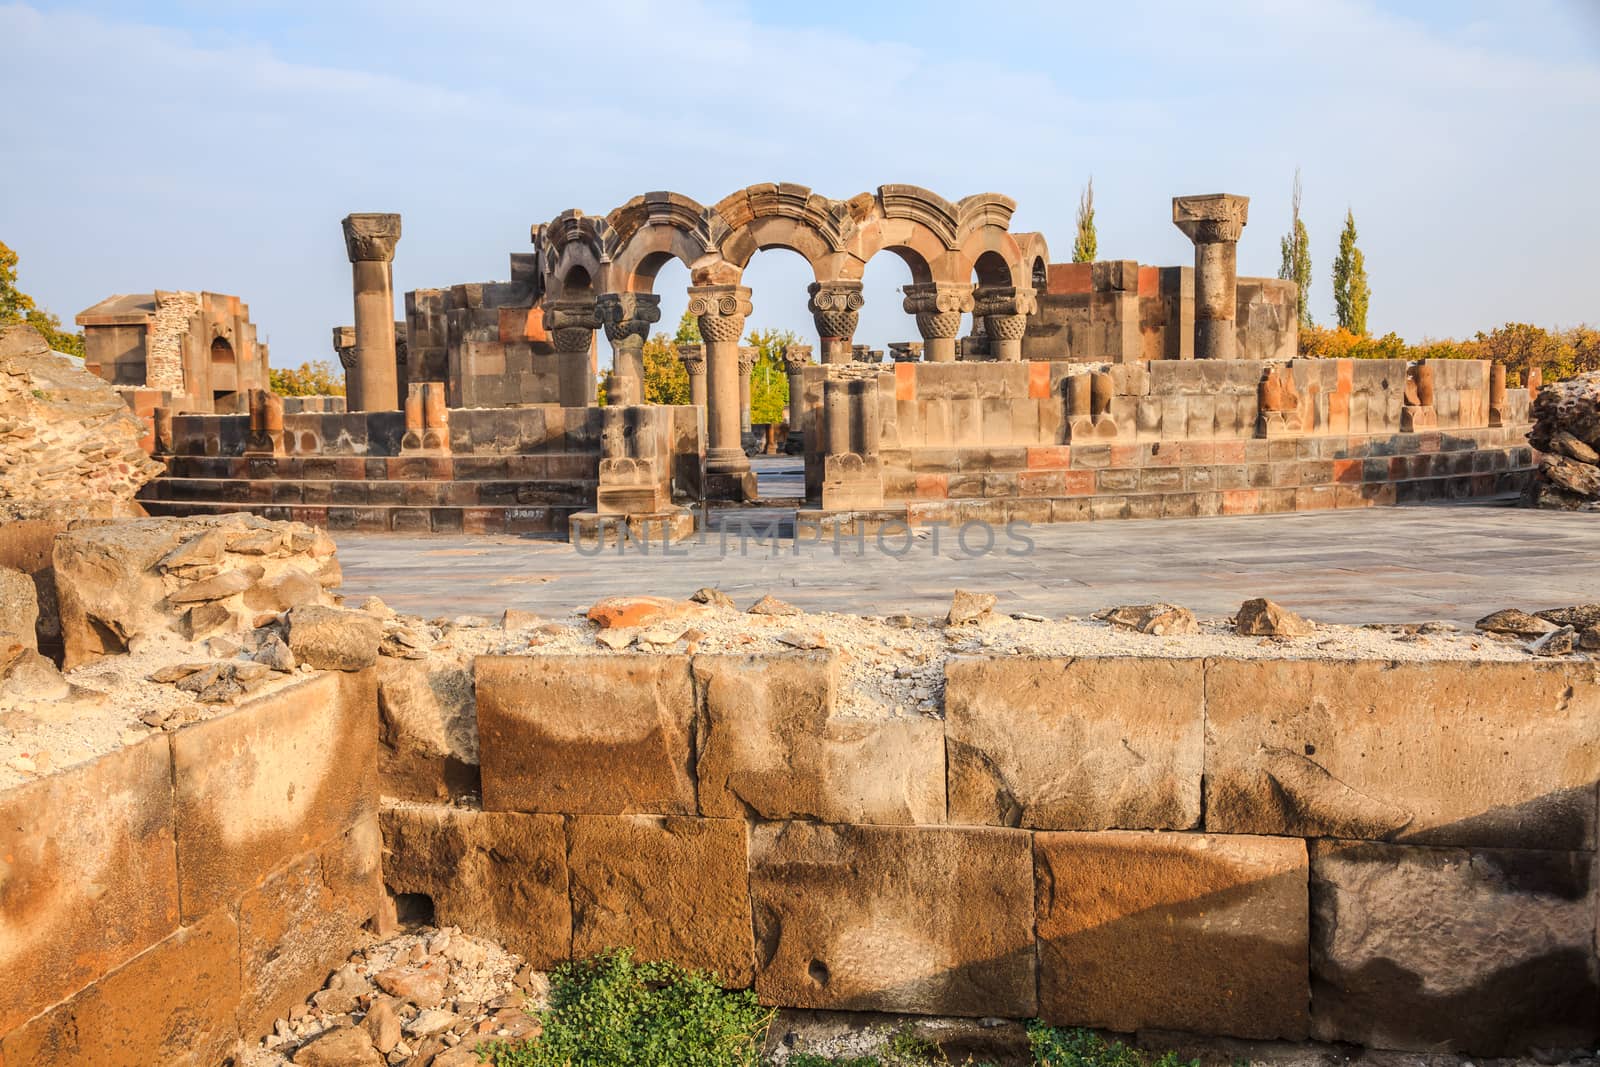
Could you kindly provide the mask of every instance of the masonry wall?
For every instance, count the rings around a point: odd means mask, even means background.
[[[215,1066],[267,1031],[275,1019],[317,987],[363,941],[363,928],[375,922],[382,902],[375,783],[377,728],[374,675],[369,672],[314,676],[225,714],[170,733],[157,733],[102,757],[0,793],[0,853],[5,859],[0,907],[0,1065],[19,1067],[113,1063]]]
[[[773,657],[612,655],[479,658],[475,673],[482,807],[393,801],[384,809],[385,877],[391,891],[430,897],[437,920],[501,939],[541,967],[615,945],[713,970],[773,1006],[1045,1019],[1053,1024],[1347,1042],[1382,1048],[1498,1054],[1587,1044],[1597,1037],[1596,781],[1600,776],[1600,676],[1592,664],[1425,663],[1137,658],[969,658],[947,665],[944,717],[847,718],[836,714],[831,653]],[[397,788],[419,794],[414,767]]]

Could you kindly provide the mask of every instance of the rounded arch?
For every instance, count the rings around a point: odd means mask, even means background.
[[[569,278],[581,278],[584,288],[573,295],[592,295],[596,280],[602,275],[604,232],[608,228],[604,219],[594,218],[574,209],[562,213],[549,223],[533,227],[531,236],[541,267],[543,286],[547,299],[563,299],[569,296],[566,286]]]
[[[757,251],[781,247],[798,253],[809,261],[817,281],[852,277],[851,259],[860,264],[860,257],[852,255],[852,245],[862,219],[870,209],[871,197],[864,194],[849,201],[836,201],[811,192],[809,188],[789,183],[763,183],[745,188],[721,200],[712,209],[729,228],[720,245],[721,257],[727,265],[742,271]]]
[[[1003,287],[1013,285],[1014,273],[1012,265],[999,252],[989,249],[981,252],[973,262],[972,274],[980,285]]]
[[[1048,266],[1050,261],[1048,247],[1043,235],[1035,232],[1014,235],[1015,236],[1024,261],[1028,268],[1029,280],[1028,284],[1042,293],[1048,286]]]
[[[636,196],[607,216],[605,289],[610,292],[652,292],[656,275],[664,264],[676,258],[692,271],[703,261],[716,258],[729,227],[715,211],[682,194],[662,191]]]

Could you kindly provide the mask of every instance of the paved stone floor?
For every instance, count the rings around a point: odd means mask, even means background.
[[[929,536],[906,545],[904,537],[886,539],[890,554],[868,537],[860,552],[853,540],[796,545],[791,536],[763,542],[738,536],[742,525],[776,516],[792,525],[793,511],[715,512],[707,534],[664,555],[660,543],[585,555],[566,543],[500,536],[337,535],[348,597],[378,594],[395,609],[427,615],[494,614],[509,606],[559,617],[609,594],[634,592],[683,597],[702,585],[718,586],[744,605],[769,592],[807,609],[870,614],[943,614],[954,587],[997,593],[1002,610],[1083,615],[1113,604],[1169,600],[1204,614],[1230,614],[1245,598],[1265,595],[1321,621],[1358,623],[1441,619],[1467,624],[1501,606],[1536,608],[1600,600],[1600,517],[1493,506],[1446,505],[1268,516],[1064,524],[1030,527],[1031,551],[997,530],[993,551],[973,556],[963,552],[951,530],[942,531],[937,553]],[[970,536],[968,547],[982,549],[982,536]]]

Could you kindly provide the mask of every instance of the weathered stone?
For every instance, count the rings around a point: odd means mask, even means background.
[[[276,631],[267,631],[260,639],[256,649],[250,654],[255,661],[277,672],[290,672],[296,668],[297,663],[291,651]]]
[[[1527,649],[1530,654],[1547,657],[1561,656],[1571,653],[1577,647],[1577,633],[1573,626],[1564,626],[1543,635],[1528,644]]]
[[[301,605],[318,604],[325,602],[324,587],[318,579],[299,567],[292,567],[270,579],[255,583],[244,593],[243,601],[246,606],[257,612],[286,612]]]
[[[369,1034],[361,1027],[341,1026],[322,1032],[295,1051],[291,1061],[297,1067],[385,1067],[385,1058],[375,1049]]]
[[[264,573],[259,567],[244,569],[230,570],[202,580],[183,585],[168,595],[167,601],[175,606],[222,600],[241,594],[261,578]]]
[[[922,824],[943,822],[945,813],[943,732],[937,720],[923,718],[851,719],[835,714],[835,663],[833,654],[754,656],[697,656],[692,664],[698,689],[704,696],[707,720],[696,769],[702,814],[736,819],[749,813],[764,819],[810,818],[832,823],[885,823]]]
[[[1586,651],[1600,651],[1600,626],[1592,626],[1579,634],[1578,641],[1578,647]]]
[[[37,630],[39,607],[35,584],[31,576],[8,567],[0,567],[0,630],[14,634],[26,647],[37,650]]]
[[[1572,434],[1565,431],[1559,431],[1551,436],[1550,445],[1552,449],[1579,463],[1591,465],[1600,465],[1600,452]]]
[[[1600,993],[1594,949],[1595,903],[1591,854],[1526,850],[1427,848],[1358,842],[1319,841],[1311,843],[1313,1037],[1374,1047],[1434,1052],[1447,1049],[1487,1056],[1524,1054],[1533,1049],[1590,1047],[1600,1033]]]
[[[190,568],[220,565],[228,548],[228,539],[221,529],[205,530],[185,539],[175,548],[162,557],[157,566],[163,573]]]
[[[581,958],[615,945],[631,945],[642,959],[669,959],[686,966],[710,969],[730,988],[750,985],[753,954],[745,824],[742,820],[639,816],[581,816],[566,822],[572,906],[572,955]]]
[[[441,800],[479,791],[476,709],[470,663],[452,656],[437,656],[422,660],[404,660],[381,656],[378,662],[379,756],[380,788],[387,797],[419,801]]]
[[[705,604],[712,607],[722,609],[735,610],[736,606],[734,600],[724,592],[711,587],[702,587],[694,592],[689,599],[697,603]]]
[[[1590,629],[1600,625],[1600,604],[1584,604],[1567,607],[1547,609],[1534,613],[1536,617],[1557,626],[1572,626],[1579,630]]]
[[[1268,599],[1256,598],[1247,601],[1240,607],[1235,620],[1235,632],[1243,636],[1262,636],[1292,638],[1311,636],[1316,632],[1315,624]]]
[[[176,787],[176,826],[183,913],[186,922],[236,900],[289,857],[333,840],[371,813],[375,805],[375,700],[373,680],[370,674],[322,674],[245,704],[233,712],[190,726],[171,735]]]
[[[799,822],[755,825],[751,842],[751,894],[754,904],[758,962],[755,986],[762,1003],[797,1007],[1025,1018],[1036,1014],[1034,924],[1026,905],[1033,883],[1029,834],[1006,829],[839,826]]]
[[[1577,462],[1561,456],[1547,454],[1541,457],[1539,464],[1539,472],[1542,479],[1555,486],[1578,497],[1588,500],[1600,499],[1600,466]]]
[[[387,996],[378,996],[374,1001],[362,1022],[363,1028],[367,1031],[373,1046],[379,1053],[386,1054],[395,1048],[402,1036],[401,1020],[397,1008],[399,1002],[395,998]]]
[[[381,623],[366,613],[320,605],[304,604],[289,612],[287,637],[290,650],[298,661],[319,670],[357,671],[376,664],[382,633]]]
[[[775,616],[791,616],[804,614],[800,609],[767,593],[746,610],[748,614]]]
[[[523,657],[481,656],[474,661],[484,809],[575,814],[693,814],[696,808],[690,741],[696,709],[688,657],[673,655],[628,656],[576,655]]]
[[[429,897],[435,922],[455,926],[497,940],[541,970],[551,967],[570,956],[571,934],[565,837],[560,816],[477,811],[434,805],[404,804],[386,808],[381,817],[385,842],[385,880],[391,892]]]
[[[9,1065],[106,1065],[159,1064],[163,1067],[211,1067],[226,1060],[238,1039],[235,1016],[240,990],[237,930],[229,911],[220,908],[192,926],[183,928],[68,999],[0,1038],[0,1062]]]
[[[996,595],[988,593],[976,593],[958,589],[953,594],[952,603],[945,620],[947,625],[959,625],[981,621],[990,615],[997,602]]]
[[[1008,656],[1002,659],[954,658],[946,664],[945,703],[950,822],[1051,829],[1188,829],[1200,821],[1204,709],[1203,662],[1198,660],[1109,658],[1041,659]]]
[[[695,614],[701,610],[697,604],[663,597],[639,596],[618,596],[601,599],[588,610],[587,618],[604,629],[638,627],[646,624]]]
[[[1040,972],[1039,1017],[1052,1024],[1095,1027],[1125,1032],[1155,1028],[1256,1038],[1302,1039],[1307,1033],[1307,858],[1304,843],[1294,839],[1191,834],[1114,832],[1082,833],[1045,832],[1034,835]]]
[[[1099,613],[1094,617],[1103,619],[1115,627],[1158,636],[1198,633],[1198,624],[1192,612],[1180,606],[1158,603],[1159,604],[1121,606]]]
[[[4,1033],[160,941],[178,926],[178,889],[172,825],[172,767],[166,737],[158,736],[0,794],[0,1014],[0,1033]],[[5,1059],[5,1063],[45,1062]]]
[[[1509,608],[1494,612],[1477,621],[1476,628],[1485,632],[1523,637],[1537,637],[1557,629],[1557,624],[1542,618],[1514,608]]]
[[[34,634],[20,635],[0,628],[0,695],[39,700],[53,700],[62,698],[70,692],[70,687],[52,661],[34,650]]]
[[[441,1003],[447,991],[450,973],[449,964],[441,959],[411,964],[399,964],[373,976],[373,981],[380,989],[401,1001],[423,1009],[431,1008]]]
[[[1600,712],[1600,676],[1591,664],[1473,663],[1417,663],[1216,660],[1207,662],[1205,826],[1209,832],[1392,838],[1418,843],[1540,848],[1592,848],[1596,821],[1595,781],[1600,779],[1600,736],[1592,726]]]

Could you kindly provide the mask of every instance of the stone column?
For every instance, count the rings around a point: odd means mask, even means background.
[[[974,309],[973,286],[962,283],[919,283],[904,287],[904,311],[915,316],[917,325],[926,346],[926,361],[931,362],[951,362],[956,360],[956,343],[963,314]]]
[[[1236,247],[1248,215],[1248,198],[1226,194],[1173,198],[1173,221],[1195,244],[1195,358],[1229,359],[1237,357],[1236,317],[1237,311],[1237,280]]]
[[[748,434],[752,427],[752,374],[759,352],[756,347],[742,346],[738,350],[738,361],[740,378],[741,434]]]
[[[688,377],[690,392],[690,404],[701,407],[707,407],[706,360],[705,346],[701,344],[681,344],[677,346],[677,355],[684,365]]]
[[[722,499],[755,499],[755,480],[741,444],[740,366],[739,345],[747,315],[753,310],[748,287],[728,284],[689,287],[688,313],[695,316],[705,345],[707,363],[707,413],[709,444],[707,452],[708,492]]]
[[[859,318],[859,311],[864,303],[861,281],[813,282],[808,288],[809,298],[808,309],[812,312],[821,343],[823,363],[851,363],[852,341]]]
[[[596,404],[596,384],[592,361],[594,334],[601,324],[596,315],[595,300],[580,297],[546,302],[543,306],[544,325],[556,350],[560,401],[561,407],[587,407]]]
[[[805,417],[803,371],[811,362],[813,349],[811,345],[794,344],[786,347],[783,354],[788,386],[789,431],[786,451],[792,454],[803,451]]]
[[[983,319],[989,346],[989,359],[997,361],[1019,361],[1021,357],[1021,343],[1026,330],[1028,316],[1038,311],[1036,291],[1031,287],[980,286],[974,292],[974,315]]]
[[[351,326],[333,327],[333,346],[344,372],[346,392],[346,411],[361,410],[360,391],[360,379],[356,372],[355,329]]]
[[[396,361],[392,261],[401,232],[401,217],[397,214],[350,214],[342,222],[348,256],[353,268],[355,354],[358,410],[400,410]]]
[[[823,433],[824,455],[836,456],[851,452],[851,414],[850,381],[829,376],[824,382],[823,399]]]
[[[660,320],[660,296],[648,293],[601,294],[596,303],[596,314],[613,349],[614,393],[608,392],[609,402],[618,406],[644,403],[644,365],[642,351],[652,325]]]

